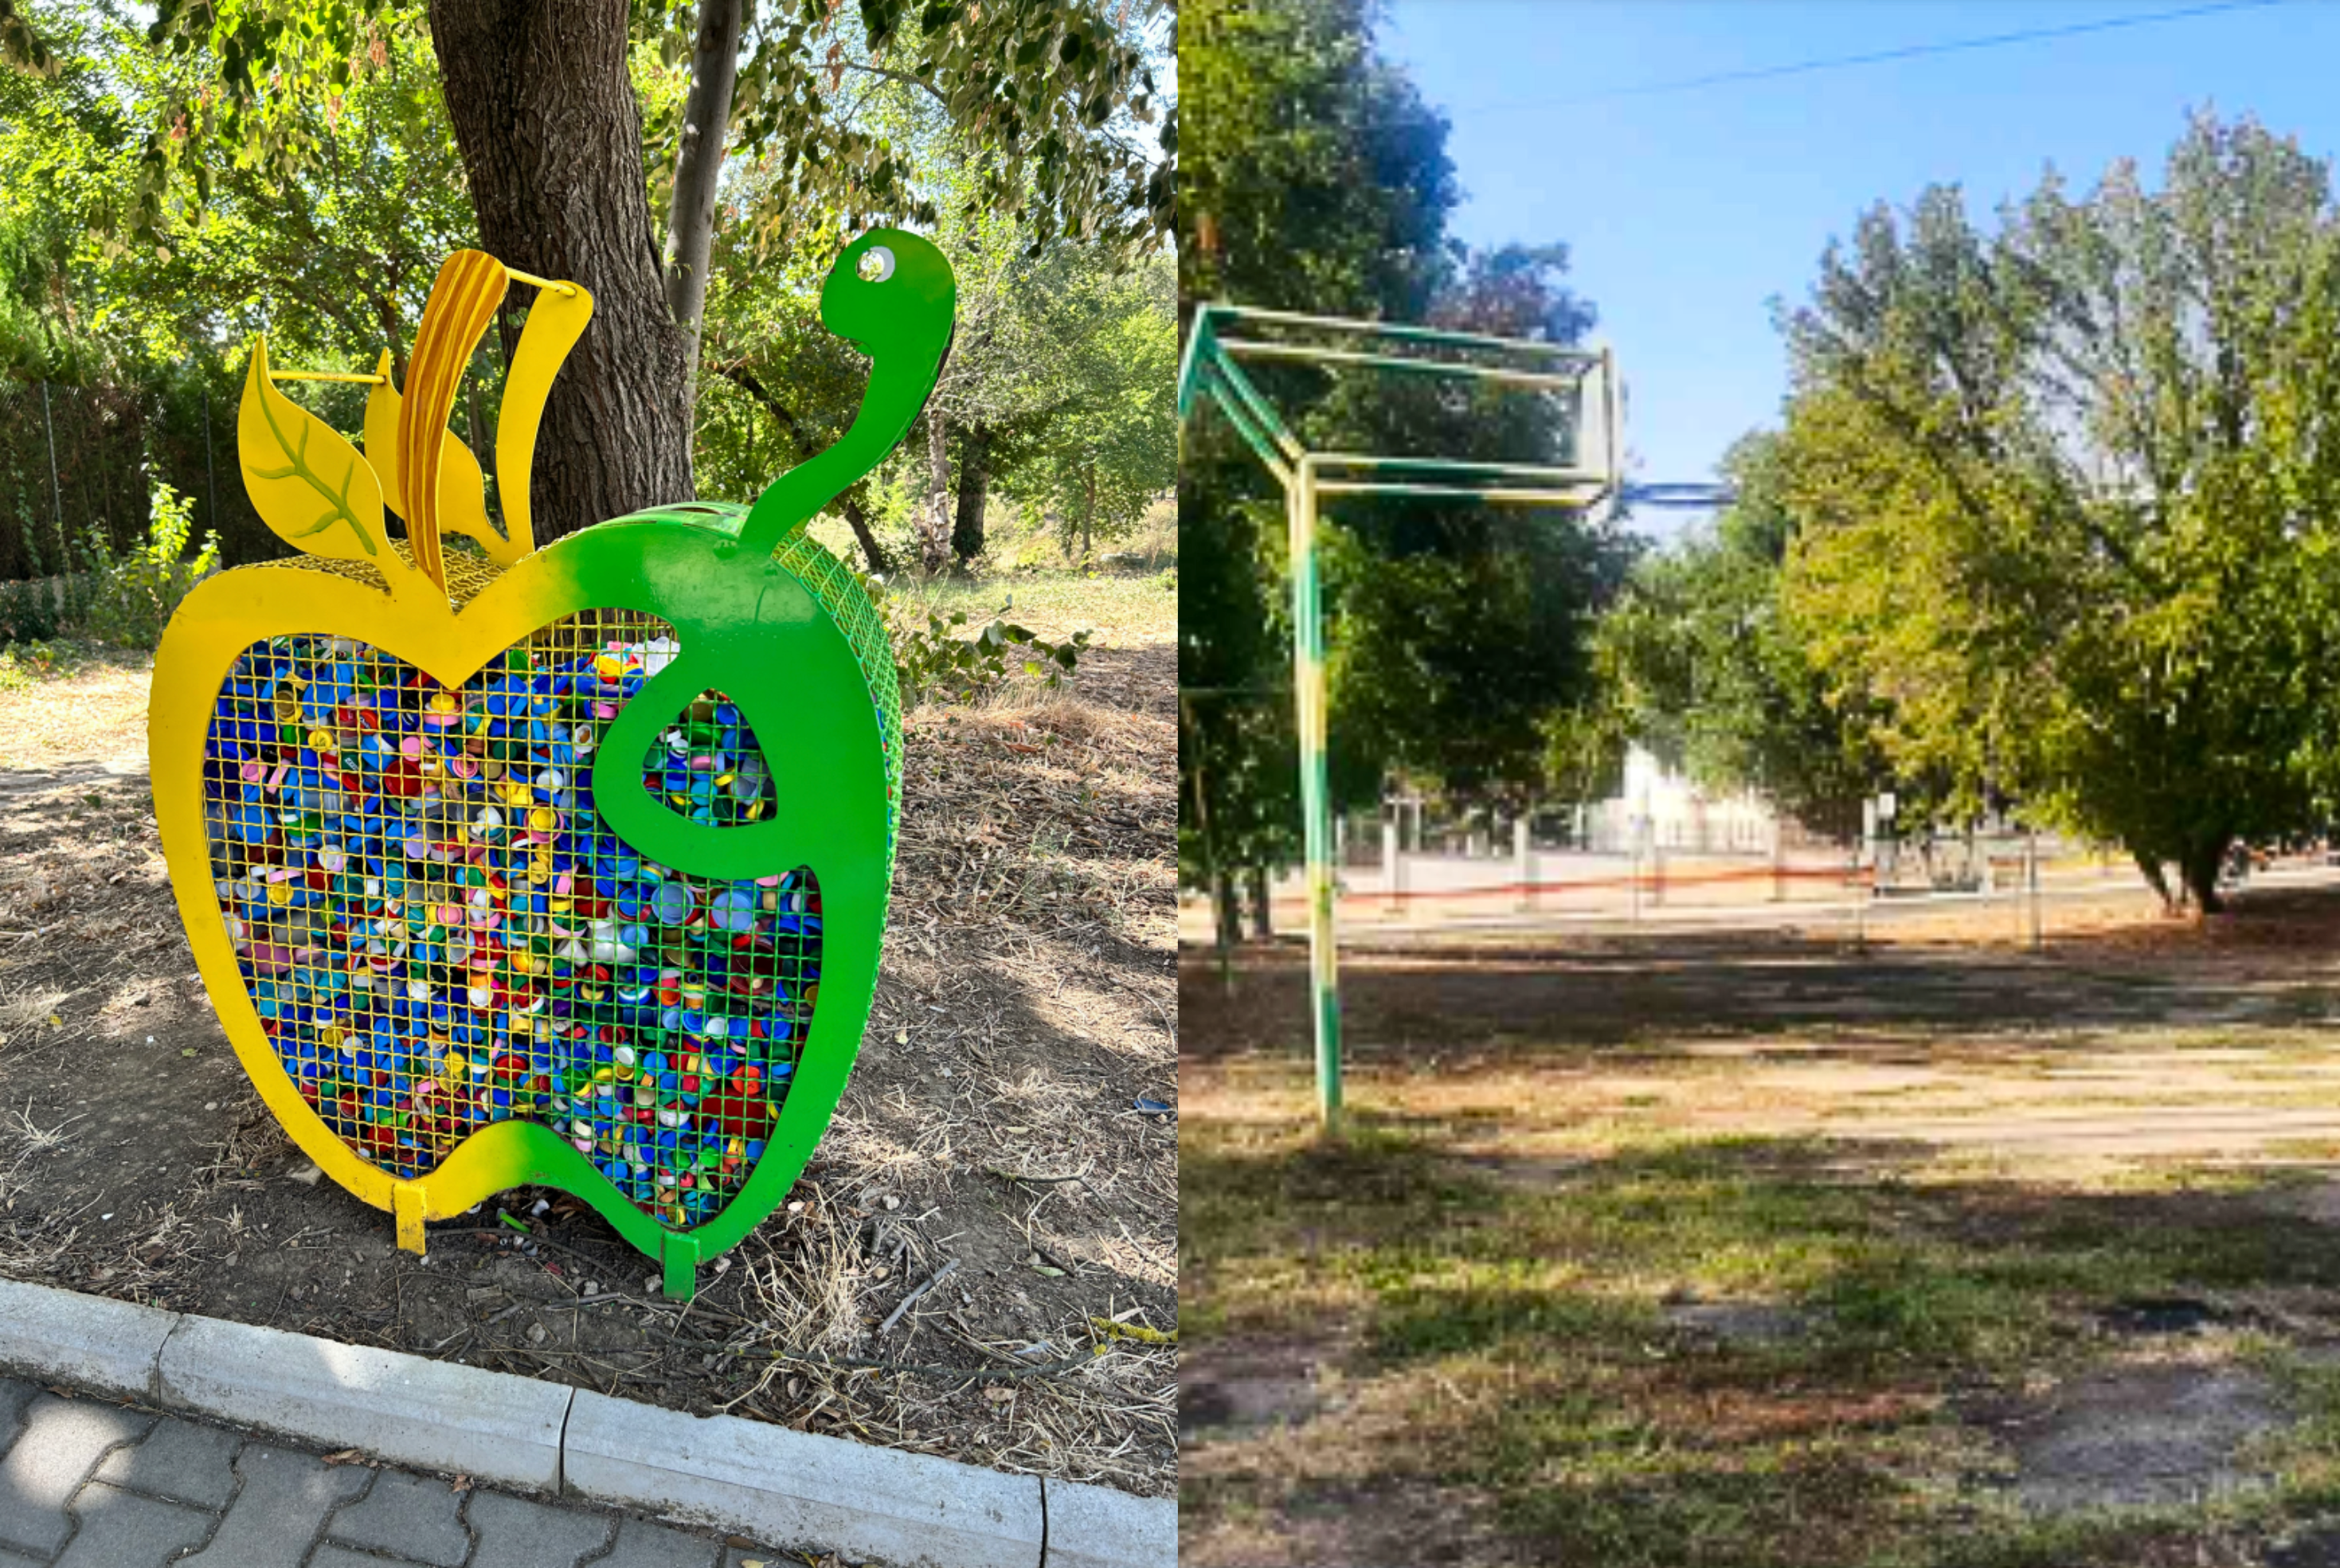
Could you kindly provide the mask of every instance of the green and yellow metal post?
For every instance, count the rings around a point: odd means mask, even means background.
[[[1317,490],[1314,458],[1303,457],[1287,489],[1290,569],[1294,626],[1294,664],[1309,918],[1311,1005],[1321,1122],[1329,1130],[1337,1126],[1341,1104],[1340,1051],[1334,919],[1335,878],[1333,859],[1326,715],[1327,697],[1319,569],[1316,557]]]
[[[1286,500],[1294,668],[1310,942],[1310,990],[1320,1116],[1327,1132],[1337,1129],[1343,1107],[1334,915],[1335,875],[1327,747],[1325,643],[1316,540],[1320,500],[1326,495],[1376,494],[1502,503],[1589,506],[1613,491],[1620,457],[1613,366],[1607,352],[1482,335],[1214,304],[1198,310],[1182,361],[1178,410],[1182,422],[1206,393],[1283,489]],[[1331,369],[1393,372],[1469,380],[1531,392],[1584,396],[1586,379],[1596,376],[1605,436],[1593,468],[1339,452],[1309,453],[1237,362],[1237,356]],[[1318,343],[1227,339],[1225,329],[1242,324],[1354,336],[1402,349],[1504,353],[1555,362],[1557,372],[1330,348]]]

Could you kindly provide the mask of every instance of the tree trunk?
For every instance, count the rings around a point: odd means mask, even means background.
[[[1274,935],[1268,875],[1264,867],[1254,865],[1247,869],[1248,888],[1254,939],[1264,942],[1272,941]]]
[[[1230,874],[1220,872],[1214,880],[1214,901],[1216,916],[1215,927],[1217,945],[1223,953],[1242,941],[1242,912],[1235,882]]]
[[[625,0],[430,0],[429,19],[451,125],[463,160],[485,250],[513,267],[583,285],[595,296],[595,317],[556,380],[546,409],[532,476],[502,476],[509,486],[530,478],[536,540],[540,544],[610,517],[692,498],[688,344],[669,313],[645,197],[639,111],[628,69],[628,9]]]
[[[2141,874],[2161,900],[2166,914],[2176,914],[2181,903],[2181,892],[2173,889],[2167,879],[2163,863],[2158,856],[2141,850],[2132,850],[2132,857]]]
[[[742,34],[742,0],[701,0],[694,48],[691,84],[685,106],[669,213],[665,269],[669,313],[684,338],[686,361],[683,402],[687,416],[695,406],[698,349],[710,259],[713,220]]]
[[[929,470],[929,516],[922,520],[918,530],[922,564],[928,572],[939,571],[949,560],[952,528],[952,501],[947,445],[947,421],[940,409],[930,404],[926,411]]]
[[[1085,471],[1085,502],[1081,526],[1081,560],[1084,564],[1089,561],[1092,549],[1092,527],[1096,508],[1096,481],[1094,463]]]
[[[392,374],[397,383],[403,388],[407,371],[407,345],[394,301],[386,292],[372,297],[384,343],[389,349],[392,361]]]
[[[977,422],[963,427],[961,437],[961,461],[955,523],[951,534],[951,550],[961,567],[967,567],[984,550],[984,515],[987,489],[987,459],[988,430]]]
[[[2231,835],[2218,832],[2189,845],[2181,868],[2187,890],[2191,893],[2197,908],[2205,915],[2223,913],[2226,906],[2218,888],[2220,873],[2228,849],[2233,841]]]
[[[894,568],[889,557],[876,539],[869,526],[866,507],[849,493],[838,499],[836,504],[862,550],[870,572],[880,575],[890,574]]]

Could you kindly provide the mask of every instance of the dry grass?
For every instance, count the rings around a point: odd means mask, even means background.
[[[1303,961],[1291,950],[1247,949],[1228,983],[1202,952],[1190,952],[1184,997],[1182,1304],[1188,1333],[1181,1561],[1261,1566],[1332,1562],[2005,1568],[2313,1563],[2275,1549],[2289,1533],[2330,1517],[2340,1441],[2340,1384],[2325,1368],[2340,1330],[2338,1138],[2286,1141],[2277,1120],[2295,1106],[2328,1117],[2340,896],[2266,887],[2208,926],[2117,917],[2038,956],[1920,939],[1852,950],[1748,933],[1354,954],[1343,967],[1348,1137],[1314,1135]],[[2066,1389],[2105,1369],[2168,1358],[2267,1370],[2296,1420],[2247,1456],[2265,1488],[2146,1515],[2030,1518],[2004,1489],[2035,1457],[1976,1412],[2000,1404],[2042,1421]],[[1689,1314],[1779,1313],[1790,1326],[1779,1339],[1711,1332]],[[2216,1315],[2201,1331],[2126,1325],[2171,1303]],[[2158,1441],[2183,1414],[2146,1409],[2135,1424]]]
[[[1174,573],[1127,574],[1051,570],[983,581],[944,577],[927,580],[907,579],[887,588],[888,608],[897,615],[919,619],[928,609],[945,615],[964,610],[970,632],[1005,607],[1006,618],[1053,640],[1064,640],[1078,630],[1089,630],[1097,644],[1129,647],[1172,640],[1175,634],[1177,596]]]
[[[145,693],[151,675],[152,656],[144,652],[74,648],[53,674],[0,688],[0,771],[52,769],[66,761],[88,760],[116,764],[115,770],[143,770],[145,748]]]

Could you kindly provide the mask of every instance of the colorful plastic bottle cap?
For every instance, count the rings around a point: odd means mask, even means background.
[[[721,929],[737,933],[750,930],[755,923],[757,897],[750,891],[734,888],[715,894],[710,906],[710,922]]]
[[[694,891],[689,884],[680,882],[664,882],[658,887],[651,898],[652,913],[663,923],[669,925],[680,925],[689,919],[695,907],[696,899]]]

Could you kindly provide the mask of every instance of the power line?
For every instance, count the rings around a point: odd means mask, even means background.
[[[1672,94],[1712,86],[1761,81],[1946,54],[1978,50],[2154,25],[2284,4],[2285,0],[2218,0],[2215,3],[2048,27],[1899,47],[1864,54],[1713,74],[1709,75],[1607,90],[1563,99],[1461,107],[1448,112],[1456,115],[1562,108],[1618,99]]]

